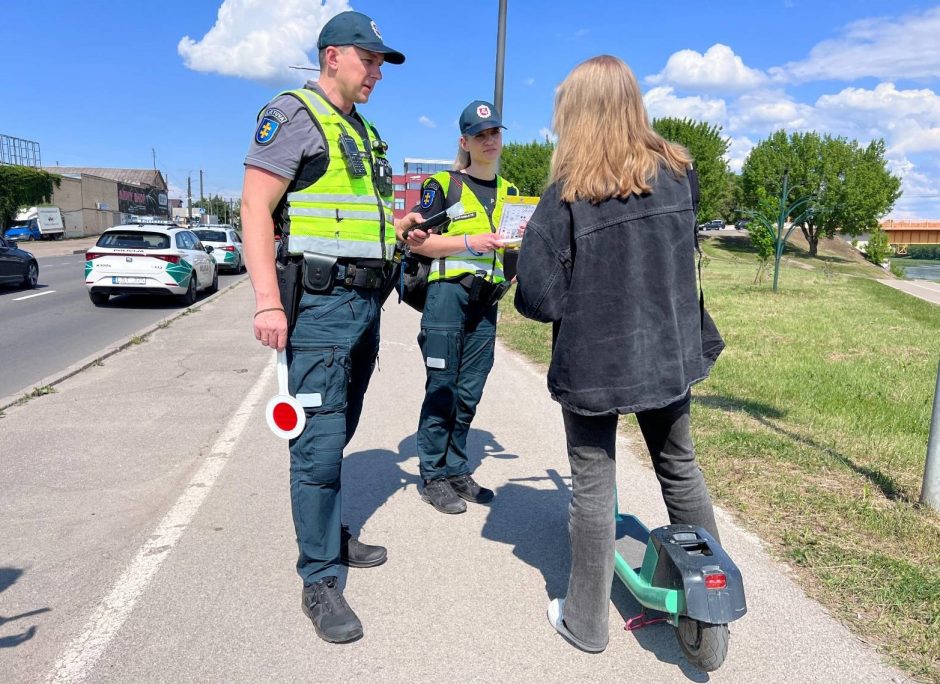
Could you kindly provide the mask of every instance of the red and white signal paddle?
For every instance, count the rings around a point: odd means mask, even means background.
[[[292,439],[301,433],[305,424],[305,414],[303,406],[295,397],[289,395],[288,384],[288,370],[285,350],[276,351],[276,364],[278,384],[278,394],[270,399],[266,408],[266,417],[268,425],[276,436],[286,439]]]

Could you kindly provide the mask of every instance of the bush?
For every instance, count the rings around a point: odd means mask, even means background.
[[[907,250],[909,258],[920,259],[931,259],[940,260],[940,244],[936,245],[910,245]]]
[[[887,233],[879,228],[875,228],[871,233],[866,249],[866,258],[873,263],[880,266],[891,253]]]

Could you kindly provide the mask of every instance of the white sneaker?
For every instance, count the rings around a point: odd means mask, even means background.
[[[549,604],[547,610],[547,618],[556,631],[572,644],[582,650],[591,653],[599,653],[605,650],[606,646],[598,648],[589,646],[573,635],[567,628],[564,623],[563,616],[563,611],[565,599],[561,598],[555,598]]]

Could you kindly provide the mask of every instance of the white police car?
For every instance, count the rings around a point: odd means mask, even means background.
[[[212,256],[220,268],[235,273],[241,273],[244,268],[243,248],[241,237],[233,226],[225,224],[206,224],[192,230],[204,245],[213,247]]]
[[[195,302],[199,290],[214,292],[218,289],[218,267],[210,254],[211,248],[204,247],[193,232],[173,224],[138,224],[116,226],[106,230],[100,237],[95,246],[86,252],[85,281],[91,301],[97,306],[105,305],[111,295],[142,294],[177,295],[182,303],[187,306]]]

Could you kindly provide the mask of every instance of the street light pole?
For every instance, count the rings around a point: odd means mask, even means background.
[[[773,291],[778,292],[778,279],[780,263],[785,245],[793,231],[801,222],[812,214],[814,210],[814,206],[807,206],[817,198],[811,194],[799,199],[787,206],[788,196],[792,188],[790,187],[788,177],[790,171],[786,168],[783,178],[783,185],[780,200],[780,210],[775,226],[769,219],[755,211],[751,210],[744,213],[755,220],[768,231],[775,245],[775,264],[773,282]],[[784,233],[787,218],[793,215],[796,211],[803,209],[797,217],[793,218],[789,229]]]
[[[503,96],[505,53],[506,23],[507,0],[499,0],[497,44],[494,102],[497,111],[503,116]]]

